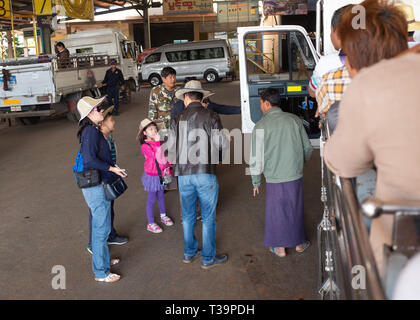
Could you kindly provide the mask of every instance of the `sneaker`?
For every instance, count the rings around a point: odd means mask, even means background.
[[[117,274],[111,273],[109,273],[107,277],[103,278],[95,278],[96,281],[103,282],[109,282],[107,283],[115,282],[119,280],[120,280],[121,276]]]
[[[110,245],[122,245],[128,242],[128,238],[117,235],[118,236],[113,237],[112,239],[108,239],[108,242],[106,242]]]
[[[184,257],[183,262],[187,264],[188,264],[194,261],[195,259],[195,258],[199,256],[201,251],[199,250],[197,250],[195,254],[191,256],[189,255],[185,255],[184,253]]]
[[[93,254],[92,249],[89,245],[87,248],[87,251],[91,254]]]
[[[173,221],[167,216],[166,215],[162,217],[161,215],[161,222],[165,224],[167,226],[171,226],[173,225]]]
[[[161,233],[163,230],[155,223],[151,224],[148,224],[147,227],[147,231],[149,231],[155,233]]]
[[[228,258],[227,255],[220,255],[222,256],[217,256],[210,261],[208,262],[202,263],[201,268],[205,269],[209,269],[218,265],[222,264],[226,262]]]

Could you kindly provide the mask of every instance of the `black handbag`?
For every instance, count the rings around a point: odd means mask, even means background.
[[[121,177],[118,177],[115,181],[109,184],[104,184],[105,196],[108,201],[112,201],[116,199],[125,192],[128,188],[128,187],[124,181]]]
[[[75,172],[77,184],[79,188],[88,188],[100,185],[102,183],[101,178],[101,176],[99,170],[95,170],[93,169],[91,170],[85,170],[82,172]]]

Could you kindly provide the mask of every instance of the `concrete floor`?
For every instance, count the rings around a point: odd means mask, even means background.
[[[143,158],[135,138],[139,122],[146,116],[150,88],[142,88],[140,92],[134,95],[131,104],[121,106],[121,113],[116,119],[115,139],[117,143],[119,166],[127,169],[130,176],[126,179],[129,189],[116,203],[115,227],[119,233],[130,238],[129,244],[110,247],[112,257],[120,257],[123,261],[112,270],[122,275],[120,282],[109,284],[95,282],[91,267],[91,256],[86,250],[88,234],[88,209],[81,192],[76,185],[71,169],[78,147],[76,136],[77,125],[64,118],[49,119],[32,126],[13,126],[0,130],[0,258],[0,299],[239,299],[317,299],[317,280],[318,258],[316,243],[316,227],[321,219],[320,188],[320,153],[316,150],[305,168],[304,187],[306,233],[313,245],[302,255],[289,249],[287,258],[280,259],[264,248],[265,187],[257,198],[253,198],[250,177],[245,175],[245,165],[223,165],[218,167],[218,177],[220,186],[219,205],[217,209],[217,248],[219,253],[228,253],[228,263],[210,270],[201,270],[199,260],[189,265],[183,264],[183,236],[179,216],[177,191],[166,193],[167,212],[176,221],[173,227],[164,227],[164,233],[154,234],[146,231],[145,193],[140,180],[143,169]],[[213,101],[239,106],[239,82],[222,82],[206,87],[216,91]],[[64,266],[66,273],[65,290],[54,290],[52,268],[56,265]],[[223,125],[229,129],[240,128],[240,116],[222,116]],[[198,223],[197,238],[201,238],[201,223]],[[154,211],[158,217],[157,205]]]

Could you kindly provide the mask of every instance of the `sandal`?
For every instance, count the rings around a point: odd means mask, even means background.
[[[301,253],[302,253],[307,249],[309,248],[311,244],[310,241],[306,241],[303,249],[299,250],[296,249],[296,252]]]
[[[110,262],[110,266],[112,266],[117,265],[120,261],[120,259],[116,258],[115,259],[111,259]]]
[[[285,257],[286,256],[286,252],[284,247],[284,255],[277,253],[275,250],[276,247],[270,247],[270,248],[269,250],[276,255],[281,258]]]
[[[119,279],[120,281],[121,276],[117,274],[111,273],[109,273],[107,277],[103,278],[95,278],[95,280],[101,282],[105,282],[109,283],[118,281]]]

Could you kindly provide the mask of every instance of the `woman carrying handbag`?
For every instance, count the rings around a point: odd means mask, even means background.
[[[124,170],[114,166],[112,161],[111,152],[107,141],[98,129],[98,125],[104,118],[100,106],[106,97],[96,99],[89,97],[84,97],[77,103],[77,108],[80,115],[79,128],[77,136],[81,144],[80,152],[83,162],[83,172],[78,175],[78,183],[82,190],[83,195],[92,215],[92,266],[96,281],[107,282],[114,282],[120,280],[120,275],[115,274],[110,272],[110,266],[119,262],[119,258],[111,260],[107,243],[107,240],[111,230],[111,217],[110,210],[111,202],[107,200],[104,185],[112,182],[116,180],[117,176],[123,177],[126,175]]]

